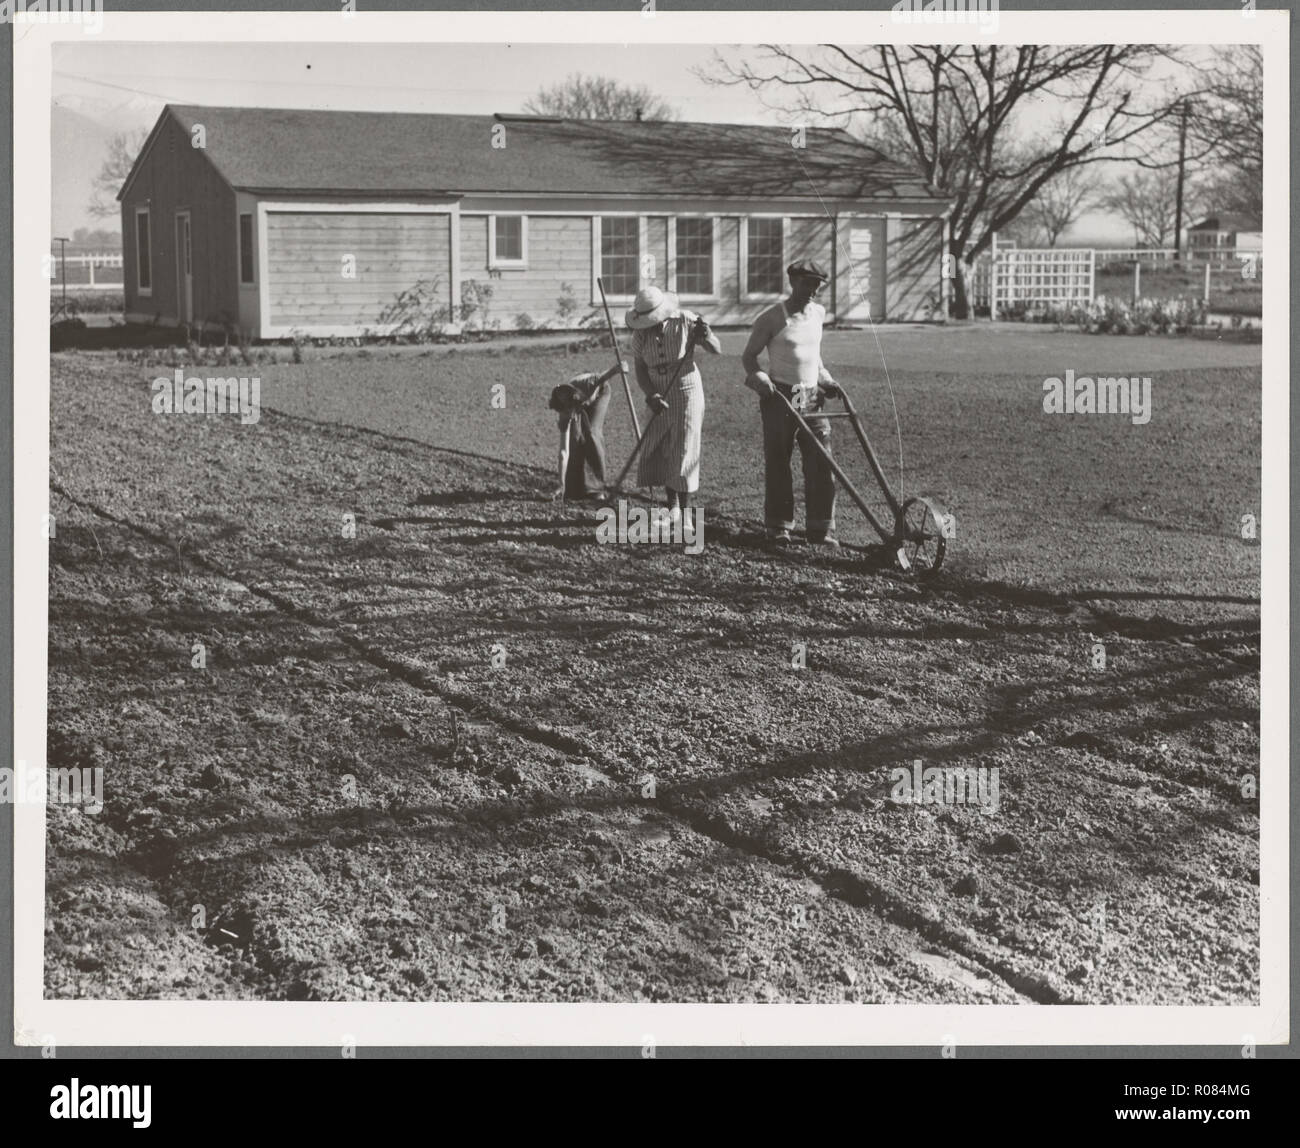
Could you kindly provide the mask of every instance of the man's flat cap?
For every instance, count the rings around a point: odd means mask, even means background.
[[[787,275],[792,276],[804,276],[815,277],[823,281],[829,280],[829,276],[819,263],[811,260],[801,260],[793,263],[787,267]]]

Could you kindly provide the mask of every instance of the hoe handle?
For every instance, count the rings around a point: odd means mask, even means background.
[[[613,348],[617,361],[617,370],[621,376],[633,423],[634,429],[639,440],[641,436],[641,429],[629,381],[626,372],[623,368],[623,363],[620,347],[613,323],[601,277],[597,277],[597,284],[601,297],[603,309]]]
[[[896,520],[901,512],[900,504],[894,494],[885,476],[882,468],[846,390],[840,386],[840,395],[855,432],[863,448],[870,466],[887,501]]]

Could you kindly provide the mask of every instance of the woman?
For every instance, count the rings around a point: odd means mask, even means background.
[[[700,316],[680,309],[675,295],[651,285],[638,292],[632,308],[626,312],[626,323],[633,333],[632,345],[636,378],[655,416],[645,429],[637,480],[640,486],[664,486],[670,515],[675,520],[692,504],[691,496],[697,492],[699,483],[700,444],[704,402],[701,375],[693,360],[695,347],[702,346],[714,354],[720,353],[720,342]]]

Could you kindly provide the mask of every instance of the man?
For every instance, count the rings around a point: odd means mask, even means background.
[[[554,497],[571,500],[584,500],[598,496],[604,492],[606,462],[603,435],[603,424],[612,392],[608,381],[621,370],[627,371],[627,363],[619,363],[600,376],[589,373],[579,375],[553,388],[548,406],[556,412],[560,439],[558,462],[560,485]],[[588,487],[588,471],[594,482],[594,487]]]
[[[779,397],[783,395],[803,416],[814,436],[830,451],[830,421],[817,416],[827,396],[834,397],[841,392],[821,361],[820,349],[825,308],[815,300],[829,277],[819,264],[805,259],[787,267],[791,295],[767,310],[755,321],[742,359],[746,372],[745,385],[759,394],[764,438],[765,478],[765,526],[768,539],[776,545],[788,545],[795,518],[791,463],[793,444],[798,441],[802,461],[807,539],[812,543],[837,547],[834,516],[835,488],[831,467]],[[760,367],[759,356],[765,349],[769,358],[767,372]]]

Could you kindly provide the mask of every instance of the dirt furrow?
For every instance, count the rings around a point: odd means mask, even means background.
[[[878,916],[882,925],[915,933],[913,956],[925,952],[949,980],[963,981],[959,970],[976,966],[975,978],[999,978],[1011,999],[1048,1004],[1070,1002],[1070,994],[1044,976],[1015,967],[972,936],[948,928],[934,916],[917,910],[901,893],[859,872],[833,867],[810,855],[775,853],[764,841],[738,831],[706,803],[695,802],[671,785],[654,791],[650,804],[716,843],[785,869],[816,884],[822,894]],[[636,767],[586,739],[558,729],[541,727],[447,684],[418,662],[395,656],[355,632],[355,626],[338,625],[262,585],[247,584],[192,547],[185,552],[195,566],[254,595],[294,619],[330,635],[378,669],[457,708],[466,723],[485,718],[506,731],[542,746],[600,763],[587,771],[587,789],[593,776],[610,787],[634,794],[639,779]],[[179,555],[179,542],[78,497],[60,484],[51,486],[72,505]],[[270,972],[278,964],[264,948],[255,954],[250,921],[232,921],[238,928],[230,931],[218,920],[207,933],[218,945],[234,942],[243,954]],[[573,799],[530,801],[526,816],[533,818],[574,806]],[[146,863],[155,880],[165,876],[174,858],[168,857],[160,869],[155,857]],[[491,808],[478,807],[473,817],[487,826],[498,822]],[[179,899],[201,897],[204,890],[194,887]],[[990,984],[982,984],[979,993],[995,992]],[[295,993],[308,991],[301,983]]]

